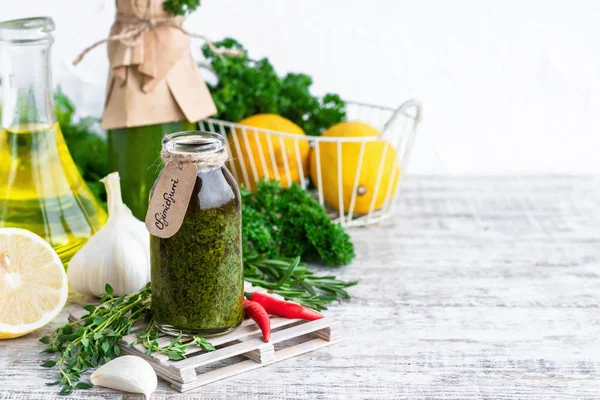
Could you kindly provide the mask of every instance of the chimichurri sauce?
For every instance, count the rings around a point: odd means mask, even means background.
[[[198,335],[210,335],[224,333],[238,326],[243,318],[243,274],[241,228],[241,203],[239,190],[232,176],[224,166],[210,171],[199,171],[190,203],[180,230],[171,238],[163,239],[151,235],[152,309],[155,322],[162,331],[173,334]]]

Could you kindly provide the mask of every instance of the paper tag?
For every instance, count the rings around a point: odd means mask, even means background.
[[[154,236],[161,238],[169,238],[176,234],[183,223],[196,180],[197,173],[197,169],[196,165],[190,162],[181,164],[169,163],[163,170],[155,187],[149,206],[145,221],[146,226],[149,232]]]

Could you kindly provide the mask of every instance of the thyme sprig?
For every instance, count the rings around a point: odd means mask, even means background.
[[[40,341],[48,346],[44,353],[61,353],[57,359],[47,361],[41,365],[48,368],[57,367],[61,378],[46,385],[52,386],[61,384],[62,388],[59,393],[64,396],[72,393],[74,389],[86,389],[93,386],[89,383],[81,381],[81,375],[89,369],[95,367],[120,355],[119,341],[124,336],[130,333],[133,325],[146,316],[149,311],[151,290],[149,284],[139,292],[120,297],[114,297],[112,287],[107,284],[99,306],[87,305],[83,308],[89,313],[78,320],[68,323],[54,331],[50,336],[41,337]]]
[[[113,287],[107,284],[99,306],[89,305],[83,306],[88,314],[55,330],[52,335],[43,337],[39,340],[48,346],[43,352],[48,353],[60,353],[58,358],[44,362],[41,366],[48,368],[57,367],[60,375],[60,379],[46,384],[50,386],[63,385],[59,393],[63,395],[71,394],[74,389],[87,389],[93,386],[89,383],[80,380],[83,373],[120,355],[119,343],[124,335],[128,335],[135,324],[143,318],[148,319],[150,313],[151,287],[148,283],[145,288],[138,292],[121,297],[113,297]],[[215,351],[214,346],[204,338],[194,337],[190,343],[183,344],[181,335],[174,339],[165,347],[159,347],[158,342],[159,333],[151,322],[146,329],[138,334],[139,342],[147,349],[147,356],[156,351],[164,353],[172,360],[184,360],[187,348],[194,343],[206,351]]]
[[[146,355],[149,356],[154,352],[160,352],[166,354],[170,360],[176,361],[185,359],[186,351],[192,344],[196,344],[203,350],[208,352],[217,350],[207,339],[194,336],[190,342],[186,344],[182,343],[182,335],[180,334],[175,338],[171,340],[169,344],[165,347],[160,347],[158,341],[159,333],[152,321],[146,329],[137,334],[138,339],[130,345],[134,346],[141,343],[147,350]]]

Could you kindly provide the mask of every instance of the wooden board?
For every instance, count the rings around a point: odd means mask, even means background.
[[[147,360],[159,376],[169,382],[174,389],[182,392],[283,360],[328,346],[342,340],[336,329],[338,322],[329,317],[313,321],[282,318],[271,316],[271,337],[268,343],[263,342],[262,333],[253,320],[246,319],[234,332],[208,339],[217,349],[211,352],[204,351],[194,343],[186,349],[186,359],[178,361],[169,360],[168,356],[162,353],[153,353],[148,357],[142,344],[131,345],[138,339],[136,333],[144,329],[145,325],[138,325],[132,329],[132,333],[124,337],[119,345],[123,354],[136,355]],[[69,321],[76,321],[88,312],[80,308],[76,308],[69,314]],[[165,346],[174,338],[162,333],[158,340],[159,346]],[[189,343],[192,339],[184,338],[182,343]]]

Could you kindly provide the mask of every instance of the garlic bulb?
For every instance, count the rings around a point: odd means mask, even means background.
[[[128,355],[113,359],[99,368],[91,375],[90,380],[93,385],[106,387],[122,391],[134,393],[143,393],[148,399],[157,387],[157,377],[155,372],[149,363],[143,359],[135,356]]]
[[[107,192],[109,217],[105,226],[92,237],[86,244],[72,259],[68,267],[68,278],[73,288],[83,294],[99,296],[104,293],[107,282],[112,288],[114,296],[121,296],[141,290],[150,281],[149,234],[144,223],[136,219],[130,210],[123,202],[121,197],[120,178],[118,173],[113,173],[101,180],[105,184]]]

